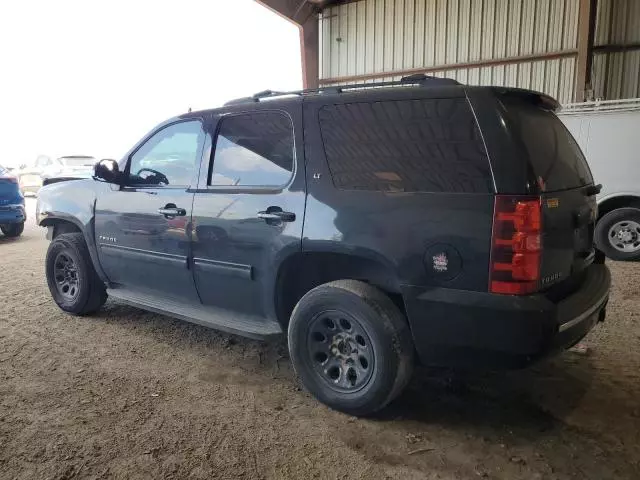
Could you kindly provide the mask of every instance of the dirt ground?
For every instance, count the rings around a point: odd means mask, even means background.
[[[89,478],[236,478],[347,479],[370,478],[434,479],[640,479],[640,272],[638,264],[611,264],[615,284],[606,324],[599,325],[588,337],[589,354],[569,352],[525,372],[464,374],[420,369],[404,395],[375,419],[360,420],[336,413],[314,401],[296,382],[284,344],[265,344],[230,336],[109,301],[97,317],[75,318],[61,313],[50,298],[43,273],[43,260],[47,245],[43,231],[31,224],[19,240],[0,239],[1,278],[0,286],[0,478],[38,479]]]

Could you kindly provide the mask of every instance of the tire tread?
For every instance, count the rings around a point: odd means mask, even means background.
[[[13,238],[20,236],[24,230],[24,222],[13,224],[8,224],[0,228],[3,234],[8,237]]]
[[[393,348],[397,362],[396,374],[392,386],[384,398],[356,408],[351,408],[350,406],[332,405],[332,407],[354,415],[370,415],[383,408],[396,398],[409,383],[413,371],[414,361],[414,349],[411,334],[408,323],[402,312],[385,293],[373,286],[361,281],[345,279],[333,281],[316,287],[305,294],[293,310],[292,319],[295,318],[304,301],[320,293],[328,293],[333,289],[337,289],[355,296],[376,313],[381,322],[385,335],[393,339]],[[294,336],[292,326],[295,322],[291,320],[288,337],[290,350],[297,340]]]
[[[611,246],[609,241],[608,234],[610,228],[617,222],[627,219],[633,219],[640,223],[640,208],[626,207],[616,209],[609,212],[599,219],[596,225],[594,238],[598,249],[604,253],[609,259],[620,261],[631,261],[640,259],[640,251],[632,253],[625,253],[618,250]]]
[[[83,263],[82,267],[87,271],[86,277],[89,282],[87,298],[82,305],[79,305],[72,309],[62,308],[69,313],[80,316],[88,315],[98,310],[106,301],[107,297],[106,288],[104,284],[98,276],[93,265],[83,234],[78,232],[73,232],[58,235],[53,240],[49,247],[49,252],[56,242],[62,243],[74,250]]]
[[[398,374],[392,390],[384,403],[379,408],[383,408],[395,399],[404,389],[408,384],[412,376],[414,363],[414,350],[411,333],[406,318],[389,297],[377,288],[363,282],[355,280],[338,280],[325,285],[333,287],[344,289],[358,296],[391,325],[392,329],[386,328],[394,340],[394,346],[399,358]]]

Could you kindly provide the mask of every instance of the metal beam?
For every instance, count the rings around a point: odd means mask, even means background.
[[[349,82],[356,82],[384,77],[389,77],[404,76],[419,73],[430,73],[444,71],[453,71],[462,69],[515,64],[519,63],[571,57],[577,54],[576,49],[567,49],[565,50],[536,54],[500,58],[452,64],[446,64],[429,67],[407,69],[379,72],[375,73],[331,78],[325,78],[319,80],[322,85]]]
[[[593,51],[597,54],[602,53],[616,53],[640,50],[640,42],[634,42],[626,44],[613,44],[597,45],[593,47]]]
[[[308,89],[319,88],[319,22],[316,15],[311,15],[300,27],[300,42],[303,88]]]
[[[295,24],[299,26],[300,22],[295,20],[296,16],[296,12],[302,4],[307,4],[306,0],[256,0],[256,2]]]
[[[576,102],[582,102],[592,95],[591,68],[593,59],[594,45],[594,39],[597,5],[597,0],[580,0],[579,8],[578,29],[578,44],[576,64],[576,72],[574,94],[574,98]]]
[[[299,27],[302,72],[303,88],[317,88],[319,84],[319,31],[317,13],[317,7],[307,0],[255,0],[260,4],[276,13]]]

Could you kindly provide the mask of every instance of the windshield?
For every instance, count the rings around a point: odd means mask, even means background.
[[[557,191],[575,188],[593,183],[592,176],[585,157],[577,143],[565,126],[554,113],[521,99],[505,97],[502,101],[510,121],[523,145],[524,149],[528,155],[529,163],[540,187],[544,191]]]
[[[92,166],[96,163],[96,159],[93,157],[62,157],[58,159],[64,166],[69,167],[73,167]]]

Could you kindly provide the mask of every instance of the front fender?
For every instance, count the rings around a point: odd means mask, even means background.
[[[90,179],[84,179],[70,182],[64,182],[47,185],[39,190],[36,211],[36,221],[39,226],[44,227],[52,226],[60,222],[67,222],[76,226],[84,236],[93,265],[101,280],[108,284],[109,280],[100,264],[96,246],[94,221],[96,198],[102,192],[112,187],[108,184]]]

